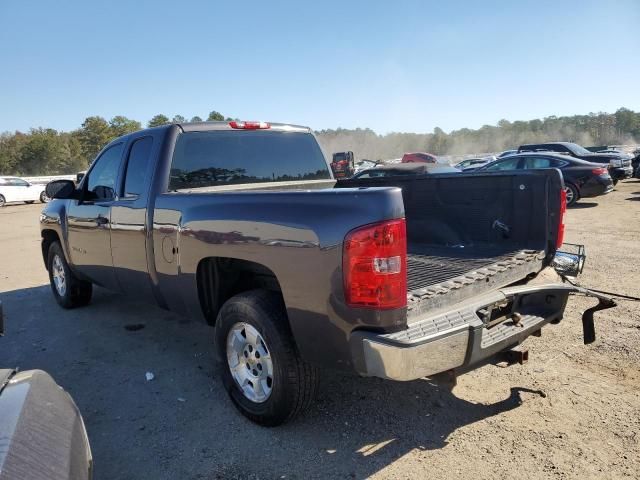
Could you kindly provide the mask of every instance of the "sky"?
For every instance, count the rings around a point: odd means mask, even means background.
[[[621,107],[640,110],[640,0],[580,1],[337,1],[148,1],[0,0],[0,131],[26,131],[33,126],[69,130],[78,128],[86,117],[123,115],[145,123],[156,114],[206,117],[211,110],[242,119],[304,124],[318,130],[328,128],[370,128],[377,132],[430,132],[437,126],[447,131],[498,123],[499,119],[518,120],[616,110]]]

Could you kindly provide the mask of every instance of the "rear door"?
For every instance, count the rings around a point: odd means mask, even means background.
[[[100,154],[83,180],[81,186],[82,192],[82,200],[70,200],[67,209],[69,254],[76,269],[94,282],[112,290],[120,290],[113,268],[110,235],[111,207],[115,200],[116,184],[120,167],[124,144],[119,142],[109,147]]]
[[[150,240],[147,225],[148,199],[152,173],[152,153],[159,148],[152,136],[143,136],[135,139],[128,145],[123,175],[123,180],[120,184],[118,198],[111,206],[111,247],[114,269],[120,286],[125,294],[134,296],[142,300],[153,300],[153,294],[149,274],[147,258],[147,244]]]

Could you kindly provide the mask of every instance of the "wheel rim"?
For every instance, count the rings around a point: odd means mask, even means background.
[[[4,206],[5,202],[5,198],[2,196],[0,196],[0,207]]]
[[[43,192],[40,197],[41,202],[44,203],[48,203],[49,199],[49,197]]]
[[[575,196],[573,191],[574,190],[567,186],[565,186],[566,200],[567,204],[571,204],[573,201]]]
[[[228,334],[226,351],[229,368],[233,378],[245,397],[251,401],[257,403],[265,402],[271,395],[273,384],[273,365],[268,347],[262,336],[251,324],[240,322],[233,325]]]
[[[67,288],[65,272],[63,264],[61,259],[59,255],[55,255],[53,259],[52,266],[52,274],[55,287],[57,291],[60,296],[64,296],[66,293],[66,288]]]

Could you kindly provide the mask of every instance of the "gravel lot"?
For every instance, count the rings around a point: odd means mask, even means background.
[[[41,258],[38,225],[39,205],[15,205],[0,209],[0,293],[7,319],[6,337],[0,339],[0,366],[45,369],[74,397],[85,418],[95,460],[95,479],[321,478],[512,478],[640,478],[640,304],[628,302],[596,315],[597,343],[583,347],[580,314],[594,300],[572,297],[563,323],[545,328],[542,338],[529,338],[530,363],[504,368],[489,365],[460,377],[455,388],[425,380],[401,384],[326,373],[314,408],[298,421],[275,430],[258,427],[245,420],[231,405],[213,368],[212,331],[206,326],[97,288],[90,307],[64,312],[53,300]],[[606,197],[584,201],[568,212],[566,241],[586,244],[589,256],[581,284],[640,297],[640,180],[627,180]],[[124,327],[144,323],[144,328],[132,332]],[[146,371],[154,372],[155,380],[145,381]]]

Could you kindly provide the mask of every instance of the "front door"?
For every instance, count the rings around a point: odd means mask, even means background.
[[[111,208],[115,198],[116,185],[123,149],[123,143],[118,143],[105,150],[95,162],[82,183],[82,200],[70,200],[67,212],[69,254],[74,267],[93,282],[112,290],[120,290],[114,271],[111,250],[110,232]]]

